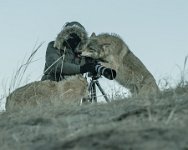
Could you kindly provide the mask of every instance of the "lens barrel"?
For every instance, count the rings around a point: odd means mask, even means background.
[[[116,71],[114,69],[108,68],[105,67],[99,64],[95,66],[95,70],[98,74],[102,75],[108,79],[111,80],[115,79],[116,75]]]

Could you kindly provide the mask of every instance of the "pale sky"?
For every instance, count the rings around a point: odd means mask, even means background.
[[[97,34],[102,32],[115,33],[119,34],[133,52],[145,65],[154,76],[158,83],[159,79],[168,78],[175,82],[180,78],[180,71],[178,67],[183,68],[184,59],[188,54],[188,0],[65,0],[0,0],[0,18],[1,22],[0,29],[1,52],[0,59],[0,96],[4,94],[4,89],[9,87],[4,86],[9,83],[12,75],[23,61],[25,57],[28,57],[36,43],[39,44],[44,41],[45,42],[39,50],[34,58],[35,62],[31,65],[26,73],[26,77],[29,82],[37,80],[40,80],[43,71],[45,58],[45,53],[48,42],[55,39],[57,35],[60,31],[64,23],[71,21],[79,21],[86,29],[90,35],[93,31]]]

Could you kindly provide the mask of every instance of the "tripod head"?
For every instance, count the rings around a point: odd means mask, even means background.
[[[94,73],[94,74],[90,72],[88,73],[88,77],[91,77],[93,81],[94,80],[97,80],[102,77],[101,76],[99,73]]]

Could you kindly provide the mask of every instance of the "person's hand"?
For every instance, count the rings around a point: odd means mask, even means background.
[[[87,63],[82,66],[80,66],[80,73],[86,73],[87,72],[96,73],[95,66],[97,65],[94,63]]]

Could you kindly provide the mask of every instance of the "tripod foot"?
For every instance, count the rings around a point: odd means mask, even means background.
[[[80,105],[84,105],[91,104],[90,98],[88,97],[83,97],[80,102]]]

